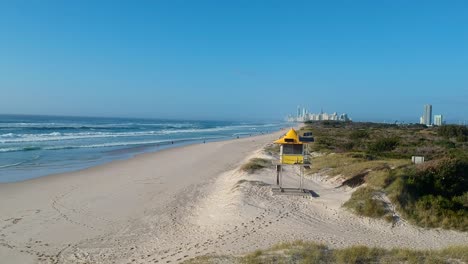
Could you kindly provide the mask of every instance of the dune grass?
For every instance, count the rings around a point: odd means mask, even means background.
[[[253,173],[259,170],[273,166],[271,160],[262,158],[252,158],[245,164],[241,166],[241,170],[245,171],[249,173]]]
[[[352,196],[348,201],[344,203],[344,207],[348,208],[360,215],[368,217],[378,218],[382,217],[386,215],[387,211],[385,207],[385,203],[377,198],[378,191],[369,187],[362,187],[355,191]]]
[[[244,256],[204,256],[183,262],[187,264],[202,263],[232,263],[249,264],[272,263],[358,263],[464,263],[468,262],[468,246],[454,246],[439,250],[413,250],[401,248],[397,249],[389,249],[361,246],[354,246],[338,249],[334,249],[322,244],[311,242],[296,241],[278,244],[266,250],[257,250]]]
[[[360,153],[333,153],[312,158],[312,166],[308,173],[315,173],[327,168],[327,174],[330,176],[342,175],[346,178],[349,178],[361,173],[366,172],[378,171],[401,167],[411,164],[411,161],[407,160],[397,159],[368,160]]]
[[[280,145],[271,143],[273,144],[269,144],[264,148],[264,152],[267,154],[271,156],[278,156],[280,151]]]

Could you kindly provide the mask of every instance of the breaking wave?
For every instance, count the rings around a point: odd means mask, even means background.
[[[178,143],[190,141],[203,140],[208,140],[221,139],[226,137],[224,136],[220,136],[216,137],[204,137],[186,138],[174,140],[160,140],[138,141],[134,141],[116,142],[95,144],[83,145],[72,145],[50,146],[34,146],[18,147],[4,148],[0,148],[0,152],[12,152],[25,151],[48,150],[59,150],[68,149],[91,148],[99,148],[125,146],[139,145],[143,146],[144,145],[165,144]]]

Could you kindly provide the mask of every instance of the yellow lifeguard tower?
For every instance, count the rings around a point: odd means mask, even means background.
[[[273,142],[280,145],[280,157],[279,164],[276,165],[277,171],[277,184],[279,187],[279,189],[274,187],[273,192],[279,192],[283,193],[286,191],[289,193],[304,194],[303,183],[304,167],[310,166],[308,159],[306,144],[314,142],[314,138],[312,137],[312,133],[306,132],[303,136],[299,136],[297,132],[292,128],[284,135],[284,136]],[[299,188],[283,188],[282,171],[283,173],[283,165],[295,165],[299,167],[300,184]]]
[[[280,144],[280,164],[304,164],[304,144],[299,141],[299,137],[296,131],[292,127],[283,137],[273,142],[276,144]]]

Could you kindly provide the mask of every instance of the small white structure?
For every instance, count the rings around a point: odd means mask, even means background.
[[[420,164],[425,162],[425,158],[422,156],[412,156],[412,163],[416,164]]]

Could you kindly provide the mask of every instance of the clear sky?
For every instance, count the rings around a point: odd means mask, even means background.
[[[75,1],[0,1],[0,113],[210,119],[278,119],[295,112],[297,105],[307,106],[311,111],[346,112],[356,120],[403,120],[417,122],[425,103],[432,103],[434,114],[443,114],[451,120],[468,119],[468,1],[374,1],[253,1],[203,1],[122,1]]]

